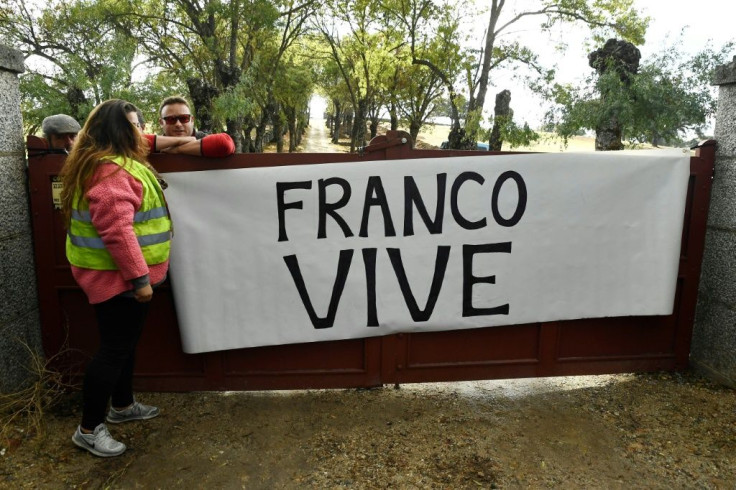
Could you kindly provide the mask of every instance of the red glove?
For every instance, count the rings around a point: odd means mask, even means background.
[[[219,158],[228,156],[234,153],[235,147],[233,140],[227,133],[217,133],[215,134],[208,135],[201,139],[201,152],[202,156]]]

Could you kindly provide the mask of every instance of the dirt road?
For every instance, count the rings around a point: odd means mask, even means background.
[[[310,124],[299,148],[299,152],[306,153],[320,153],[345,152],[349,152],[349,146],[345,145],[339,145],[331,143],[328,129],[325,124],[325,120],[312,118]]]
[[[108,460],[97,458],[71,444],[70,437],[79,419],[77,394],[46,417],[46,436],[34,440],[18,430],[0,444],[0,488],[204,488],[291,489],[353,488],[444,489],[456,488],[729,489],[736,488],[736,392],[711,384],[694,375],[650,374],[410,385],[369,390],[165,394],[141,393],[139,399],[162,407],[160,418],[110,427],[113,434],[130,447],[122,456]]]

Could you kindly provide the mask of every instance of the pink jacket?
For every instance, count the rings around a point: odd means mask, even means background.
[[[126,171],[114,163],[101,163],[97,168],[92,178],[93,183],[86,196],[89,201],[90,215],[93,224],[118,267],[118,270],[94,270],[71,266],[72,275],[88,297],[90,304],[101,303],[119,294],[134,289],[131,280],[148,275],[150,284],[157,284],[165,279],[168,268],[168,259],[165,263],[147,266],[133,229],[134,214],[140,208],[142,201],[142,184]]]

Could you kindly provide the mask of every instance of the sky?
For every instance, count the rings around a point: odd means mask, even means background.
[[[635,7],[651,18],[644,45],[638,46],[642,54],[642,62],[653,54],[675,43],[682,33],[682,50],[693,54],[703,49],[709,41],[717,48],[736,36],[733,24],[732,8],[725,6],[734,0],[635,0]],[[548,66],[556,65],[558,81],[573,83],[582,80],[592,72],[587,62],[588,49],[584,47],[585,33],[584,29],[559,28],[549,36],[543,35],[529,23],[527,30],[516,30],[509,36],[516,36],[520,41],[541,53],[540,59]],[[519,81],[512,79],[509,73],[493,72],[492,86],[487,90],[486,113],[492,112],[496,93],[504,89],[512,90],[511,107],[514,111],[517,122],[528,122],[531,127],[539,127],[545,112],[541,99],[521,85]],[[315,96],[312,102],[312,116],[320,117],[324,110],[325,101]],[[565,42],[569,46],[564,56],[554,50],[553,45]],[[520,6],[531,0],[507,0],[507,9],[511,5]],[[487,21],[487,17],[478,15],[478,20],[481,30]]]

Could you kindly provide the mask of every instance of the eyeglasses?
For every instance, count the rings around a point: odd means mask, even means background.
[[[190,122],[192,118],[192,114],[186,114],[184,115],[172,116],[168,116],[162,117],[165,123],[169,125],[173,125],[179,122],[183,124],[186,124]]]

